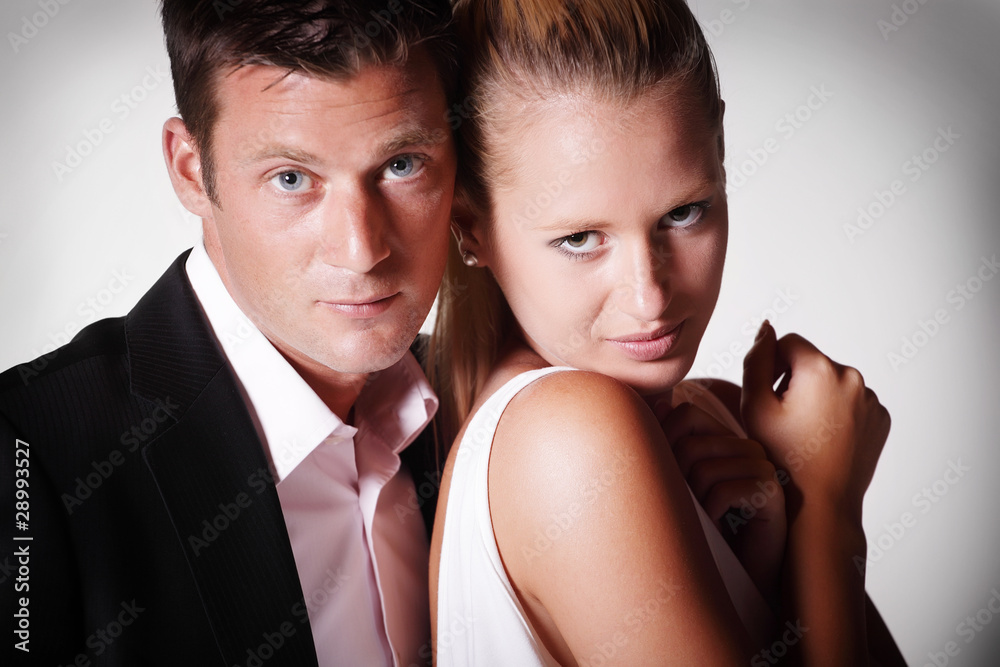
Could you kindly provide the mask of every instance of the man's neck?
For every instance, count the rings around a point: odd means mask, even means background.
[[[345,424],[349,424],[352,409],[368,379],[369,374],[352,374],[338,373],[325,369],[322,373],[281,352],[287,361],[337,417],[341,419]]]

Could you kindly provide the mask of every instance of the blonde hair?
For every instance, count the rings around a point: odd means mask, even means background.
[[[673,104],[702,113],[712,128],[721,127],[722,107],[714,61],[699,25],[683,0],[455,0],[454,13],[461,44],[463,113],[451,117],[458,126],[460,163],[456,195],[457,208],[493,226],[492,192],[505,182],[505,143],[518,138],[517,123],[530,122],[532,103],[557,95],[576,94],[625,105],[655,88],[663,87]],[[449,448],[483,388],[504,342],[516,331],[516,323],[500,289],[489,271],[467,267],[452,245],[439,301],[437,318],[429,349],[430,378],[441,399],[438,427],[438,442]]]

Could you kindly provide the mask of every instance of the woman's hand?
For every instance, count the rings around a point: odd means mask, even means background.
[[[773,328],[766,321],[745,360],[741,412],[746,431],[762,444],[775,464],[786,467],[792,481],[786,489],[790,511],[782,587],[785,620],[807,626],[811,631],[791,651],[801,664],[829,665],[868,664],[865,608],[864,574],[856,565],[864,560],[866,542],[861,521],[862,502],[889,431],[890,417],[857,370],[835,363],[798,335],[788,335],[777,341]],[[785,374],[777,390],[771,388],[780,375]]]
[[[777,341],[774,329],[766,321],[745,360],[741,415],[748,434],[763,445],[771,460],[786,467],[801,501],[849,511],[847,516],[860,522],[861,504],[890,429],[890,416],[857,370],[834,362],[801,336],[789,334]],[[771,387],[783,372],[785,376],[777,392]]]
[[[737,436],[706,412],[690,403],[682,403],[660,420],[681,471],[699,502],[713,520],[765,598],[774,601],[777,595],[786,536],[786,521],[784,497],[778,474],[759,443]]]

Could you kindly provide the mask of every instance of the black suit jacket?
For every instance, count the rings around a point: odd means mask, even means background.
[[[324,582],[324,590],[302,592],[277,495],[262,446],[230,371],[184,272],[184,252],[126,317],[95,322],[54,353],[0,374],[0,581],[5,651],[22,638],[10,632],[27,623],[30,654],[10,648],[16,660],[45,665],[316,665],[316,655],[304,600],[335,593],[336,581]],[[437,479],[430,435],[425,432],[403,455],[416,483]],[[430,532],[438,484],[432,484],[435,496],[418,499]]]

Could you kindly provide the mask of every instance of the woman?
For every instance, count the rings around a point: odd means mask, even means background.
[[[465,152],[455,226],[458,253],[449,266],[433,344],[445,442],[456,436],[445,470],[432,549],[431,592],[438,664],[769,664],[790,652],[808,664],[854,665],[867,661],[864,580],[851,561],[866,552],[860,505],[889,428],[889,416],[855,370],[835,364],[797,335],[780,339],[766,323],[747,357],[744,386],[683,383],[718,297],[727,239],[721,100],[709,49],[686,4],[664,0],[593,0],[586,2],[462,0],[455,7],[467,57],[465,84],[473,115],[459,127]],[[784,373],[778,393],[771,385]]]

